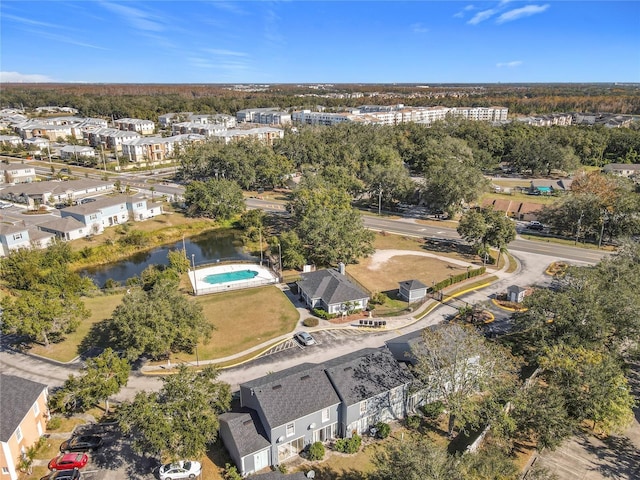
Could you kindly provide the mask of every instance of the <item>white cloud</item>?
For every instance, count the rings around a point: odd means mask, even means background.
[[[32,26],[44,27],[55,28],[60,28],[63,26],[50,23],[17,16],[10,14],[5,14],[2,15],[3,20],[10,20]]]
[[[248,56],[246,53],[242,52],[223,49],[206,49],[204,50],[214,55],[227,56],[244,57]]]
[[[55,81],[53,79],[45,75],[39,74],[25,74],[17,72],[0,71],[0,83],[46,83]]]
[[[453,17],[457,18],[461,18],[464,17],[465,13],[474,10],[476,7],[473,5],[467,5],[460,11],[453,15]]]
[[[415,33],[426,33],[430,30],[428,28],[421,23],[415,23],[411,25],[412,31]]]
[[[504,68],[502,67],[511,68],[517,67],[523,64],[523,62],[518,60],[519,61],[514,61],[497,63],[496,66],[499,68]]]
[[[57,34],[41,31],[30,31],[35,35],[39,35],[45,38],[56,41],[73,45],[89,48],[101,50],[109,50],[108,48],[74,39],[70,37],[65,35]]]
[[[236,4],[231,2],[217,1],[213,1],[211,4],[217,8],[224,11],[235,14],[244,15],[248,13]]]
[[[496,23],[500,24],[518,19],[523,18],[544,12],[550,7],[549,3],[544,5],[527,5],[527,6],[511,10],[502,14],[497,18]]]
[[[103,2],[102,5],[113,12],[123,17],[130,25],[139,30],[159,32],[165,29],[164,25],[155,17],[151,14],[137,8],[115,3]]]
[[[468,24],[475,25],[480,23],[490,18],[494,15],[500,11],[497,9],[487,9],[489,10],[484,10],[477,13],[467,22]]]

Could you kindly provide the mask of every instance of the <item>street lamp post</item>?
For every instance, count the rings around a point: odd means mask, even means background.
[[[198,351],[197,342],[195,345],[196,362],[196,366],[199,367],[199,360]]]
[[[282,255],[281,249],[281,245],[282,244],[278,243],[279,255],[279,267],[281,280],[282,282],[283,274]]]
[[[379,193],[379,197],[378,212],[379,217],[381,214],[381,202],[383,191],[380,187]]]
[[[195,254],[193,254],[191,255],[192,265],[193,275],[194,295],[198,296],[197,295],[197,283],[196,279],[195,262]]]

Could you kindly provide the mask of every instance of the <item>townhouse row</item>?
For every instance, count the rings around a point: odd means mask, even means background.
[[[367,434],[377,422],[389,422],[402,419],[425,402],[434,400],[434,394],[426,390],[414,391],[415,380],[408,365],[416,361],[410,354],[413,345],[421,339],[419,331],[395,339],[382,348],[361,350],[321,363],[306,363],[247,382],[240,385],[240,406],[233,411],[220,415],[220,436],[241,474],[246,475],[279,465],[296,456],[314,442],[330,442],[335,439]]]

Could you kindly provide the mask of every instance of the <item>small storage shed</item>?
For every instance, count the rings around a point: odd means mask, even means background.
[[[427,291],[427,286],[418,280],[411,280],[403,281],[399,283],[399,295],[405,300],[410,303],[414,302],[426,297]]]
[[[515,285],[513,285],[508,287],[507,292],[509,301],[516,303],[520,303],[524,300],[526,289]]]

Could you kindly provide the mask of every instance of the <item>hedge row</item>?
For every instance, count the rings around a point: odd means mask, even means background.
[[[483,267],[458,274],[445,279],[435,284],[429,291],[431,294],[435,291],[439,291],[449,286],[480,275],[484,274],[487,268]]]

